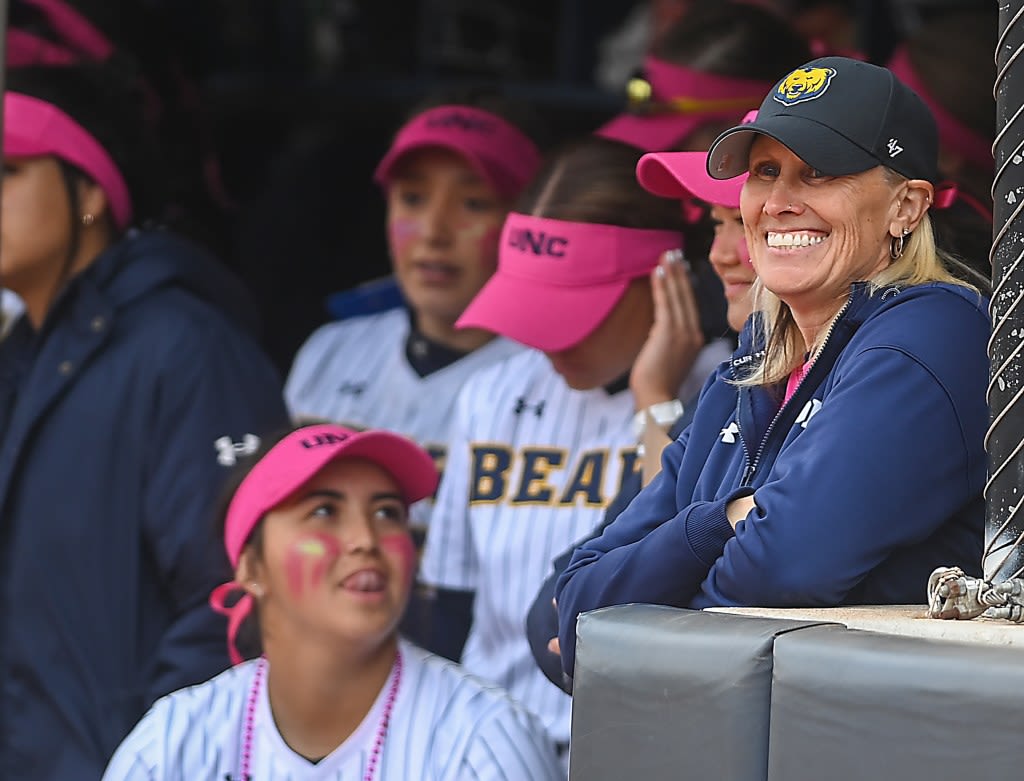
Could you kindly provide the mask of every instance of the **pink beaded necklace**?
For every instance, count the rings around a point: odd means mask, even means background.
[[[266,660],[262,657],[258,662],[247,703],[244,721],[243,740],[238,781],[252,781],[250,771],[253,748],[254,720],[258,699],[266,669]],[[401,651],[397,651],[393,679],[386,698],[384,709],[371,752],[364,781],[373,781],[381,752],[386,738],[391,715],[400,684],[403,662]]]

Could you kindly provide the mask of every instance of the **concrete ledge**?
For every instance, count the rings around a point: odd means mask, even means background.
[[[717,612],[744,616],[842,624],[848,628],[908,637],[934,639],[966,644],[1008,647],[1024,651],[1024,625],[996,619],[980,618],[969,621],[928,619],[925,605],[901,605],[897,606],[864,606],[833,608],[709,608],[704,612]]]

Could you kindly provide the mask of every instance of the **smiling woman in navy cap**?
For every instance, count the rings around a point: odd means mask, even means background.
[[[743,332],[738,350],[705,389],[691,427],[664,451],[662,472],[600,537],[579,547],[557,586],[563,666],[571,674],[578,613],[613,604],[644,602],[699,608],[720,605],[795,606],[919,602],[931,569],[948,560],[979,561],[982,541],[988,320],[984,295],[958,280],[935,245],[928,211],[935,198],[937,134],[933,117],[920,98],[884,68],[833,56],[813,61],[785,76],[764,99],[755,122],[726,130],[708,152],[708,173],[721,180],[748,173],[739,203],[751,259],[760,281],[755,286],[756,315]]]

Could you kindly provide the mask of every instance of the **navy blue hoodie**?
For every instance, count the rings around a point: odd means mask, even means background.
[[[229,578],[229,567],[214,528],[215,506],[227,472],[214,441],[226,436],[236,442],[287,425],[279,377],[240,322],[252,319],[239,285],[215,260],[171,233],[131,232],[72,281],[37,334],[23,321],[0,346],[0,701],[0,777],[8,781],[61,781],[98,779],[117,745],[157,696],[212,676],[226,667],[225,622],[206,605],[211,588]]]
[[[980,567],[984,514],[982,493],[987,463],[983,443],[988,417],[985,393],[988,376],[986,345],[990,331],[986,299],[965,288],[940,283],[875,291],[858,282],[813,366],[790,400],[780,408],[781,388],[737,388],[733,383],[753,356],[749,325],[734,356],[705,384],[692,425],[663,451],[661,472],[599,537],[578,547],[556,586],[563,670],[573,673],[576,615],[603,606],[639,602],[703,609],[710,606],[818,606],[923,603],[928,575],[936,566],[956,564],[974,572]],[[729,501],[752,494],[757,506],[733,530],[725,514]]]

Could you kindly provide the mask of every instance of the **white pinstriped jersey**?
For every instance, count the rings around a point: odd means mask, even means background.
[[[467,378],[475,371],[524,349],[513,342],[499,337],[448,366],[421,378],[405,358],[405,344],[410,331],[409,315],[404,308],[399,308],[321,326],[306,342],[297,354],[285,386],[286,402],[294,421],[313,418],[396,431],[412,438],[430,452],[442,470],[445,462],[444,450],[455,401]],[[413,521],[424,525],[428,519],[430,504],[428,500],[414,508]]]
[[[539,715],[553,739],[561,744],[568,741],[570,698],[544,677],[533,661],[525,635],[525,616],[555,557],[599,524],[606,504],[617,494],[624,478],[640,467],[631,426],[635,403],[628,389],[610,396],[604,389],[577,392],[568,387],[543,354],[530,350],[474,374],[458,400],[445,474],[438,492],[421,567],[422,581],[443,588],[475,591],[472,628],[461,660],[468,670],[509,690],[512,696]],[[723,341],[706,346],[679,393],[683,399],[695,395],[715,366],[730,355],[728,344]]]
[[[536,719],[499,689],[468,675],[457,666],[402,641],[403,672],[374,781],[554,781],[565,776],[553,748]],[[238,781],[244,716],[256,667],[255,661],[239,665],[203,684],[176,692],[158,701],[117,750],[103,777],[103,781],[226,781]],[[264,684],[254,720],[250,781],[363,781],[384,708],[390,678],[360,726],[341,746],[314,765],[290,749],[276,729]]]

